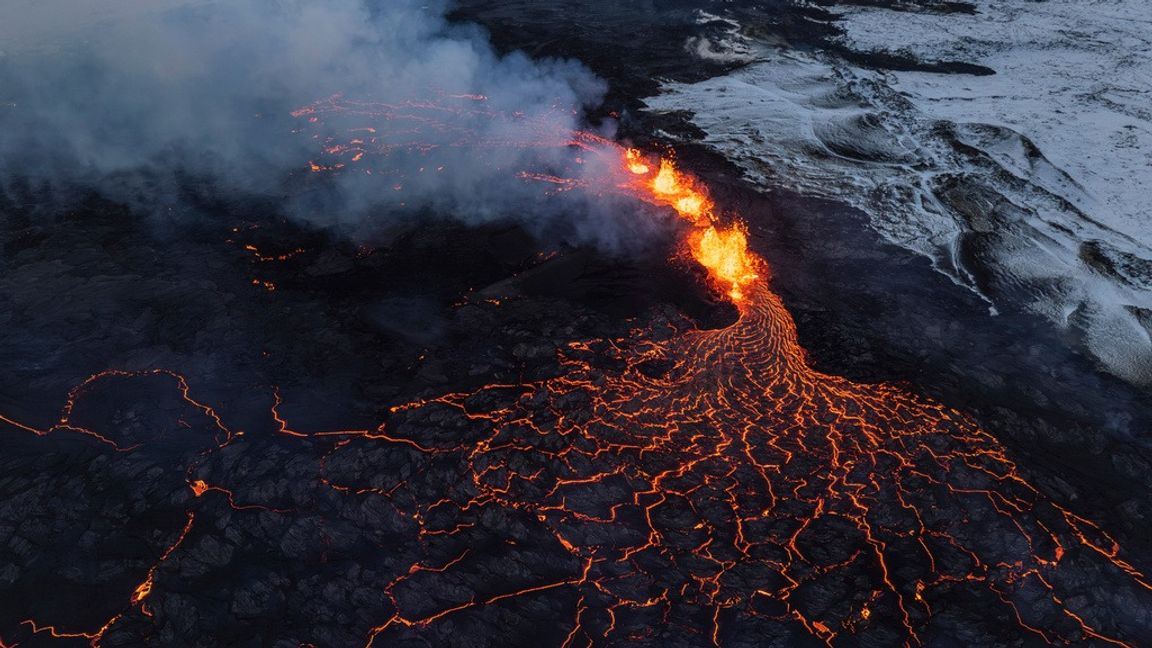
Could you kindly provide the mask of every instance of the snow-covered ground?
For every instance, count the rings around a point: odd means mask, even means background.
[[[919,72],[876,72],[829,55],[799,53],[765,44],[758,48],[729,24],[703,14],[700,20],[723,27],[712,42],[696,39],[685,46],[708,57],[730,56],[755,61],[732,74],[693,84],[670,84],[647,104],[654,111],[687,111],[707,135],[705,143],[731,157],[755,183],[846,201],[868,212],[873,227],[891,241],[930,257],[939,270],[985,297],[993,310],[1023,310],[1043,314],[1111,372],[1136,383],[1152,384],[1152,58],[1152,4],[1144,0],[1050,0],[1046,3],[978,0],[978,14],[938,14],[859,7],[843,10],[844,44],[860,52],[892,51],[924,61],[959,61],[984,65],[997,73],[989,76]]]
[[[977,62],[997,71],[993,76],[957,79],[928,73],[900,72],[891,75],[894,89],[917,97],[917,103],[938,117],[957,122],[1002,124],[1027,135],[1052,163],[1070,173],[1099,204],[1084,205],[1112,229],[1147,241],[1152,240],[1152,209],[1148,206],[1152,185],[1152,4],[1144,0],[1051,0],[1042,3],[998,0],[982,2],[979,14],[946,16],[857,9],[844,12],[847,41],[857,51],[890,50],[893,40],[922,60],[955,60]]]

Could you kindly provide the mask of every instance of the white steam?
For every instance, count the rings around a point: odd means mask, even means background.
[[[547,216],[524,214],[525,184],[510,172],[528,155],[536,166],[549,163],[539,147],[507,147],[481,151],[461,149],[448,156],[453,172],[435,180],[409,181],[400,200],[385,182],[335,180],[322,198],[297,196],[308,161],[316,155],[317,140],[296,133],[301,121],[290,114],[296,108],[335,93],[386,104],[399,104],[458,93],[486,96],[483,115],[467,111],[444,116],[446,128],[421,134],[446,150],[461,131],[480,141],[508,140],[517,121],[490,115],[527,115],[536,131],[563,135],[582,125],[584,110],[599,103],[605,85],[577,61],[533,60],[519,53],[499,55],[479,27],[449,24],[443,0],[385,0],[375,5],[359,0],[239,0],[142,7],[138,0],[118,0],[97,5],[86,0],[63,7],[53,0],[44,5],[18,3],[0,14],[0,192],[18,187],[49,195],[71,188],[95,188],[110,197],[147,210],[176,200],[189,182],[210,185],[215,192],[278,197],[289,212],[324,222],[358,226],[382,204],[392,210],[447,209],[461,219],[520,217],[527,221]],[[585,239],[620,238],[620,231],[605,236],[603,209],[585,209],[574,229]]]

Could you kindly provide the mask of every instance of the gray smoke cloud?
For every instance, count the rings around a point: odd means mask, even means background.
[[[290,214],[350,231],[372,227],[371,218],[394,218],[440,210],[465,219],[520,218],[544,230],[555,217],[533,212],[541,189],[514,177],[516,168],[546,169],[570,165],[571,151],[531,145],[537,137],[563,138],[580,125],[585,109],[599,103],[606,86],[577,61],[532,59],[520,53],[498,55],[481,28],[448,23],[441,0],[240,0],[159,5],[131,0],[107,2],[45,0],[46,4],[15,5],[0,20],[0,180],[8,191],[16,181],[47,194],[73,187],[95,187],[109,197],[149,211],[176,200],[189,183],[209,184],[216,192],[276,196]],[[307,177],[306,167],[328,140],[346,139],[357,118],[376,128],[379,140],[421,145],[391,152],[387,164],[334,174],[322,182]],[[569,200],[562,217],[576,237],[617,246],[632,227],[606,215],[609,206]],[[291,112],[300,107],[337,93],[392,109],[393,114],[341,115],[314,125]],[[484,101],[447,98],[459,94],[484,96]],[[427,105],[430,100],[449,103],[451,110]],[[425,159],[441,170],[434,175],[423,167]]]

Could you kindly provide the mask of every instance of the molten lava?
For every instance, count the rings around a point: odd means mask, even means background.
[[[651,179],[650,187],[653,197],[659,201],[672,207],[683,217],[694,223],[712,220],[713,204],[703,191],[695,187],[695,183],[675,168],[670,160],[662,159],[655,177]],[[629,167],[633,173],[637,173],[637,168]],[[642,173],[647,173],[647,167],[642,167],[646,169]]]
[[[730,286],[728,296],[738,303],[744,299],[744,286],[756,279],[758,275],[754,270],[755,261],[748,251],[746,235],[741,226],[737,225],[725,230],[710,226],[694,237],[692,244],[694,258],[711,273],[714,278]]]
[[[643,161],[640,151],[638,149],[630,148],[625,151],[626,164],[631,173],[639,175],[644,175],[650,173],[650,168],[647,163]]]
[[[995,438],[964,415],[891,385],[858,384],[810,368],[788,312],[764,281],[764,263],[748,247],[745,224],[731,216],[723,223],[705,188],[665,158],[654,164],[639,152],[578,132],[563,144],[611,161],[609,177],[560,177],[541,170],[520,170],[518,177],[571,190],[619,191],[672,210],[686,223],[684,245],[722,291],[740,304],[740,320],[724,330],[688,330],[656,317],[624,339],[571,341],[558,356],[559,376],[519,383],[502,383],[392,405],[377,427],[309,433],[289,426],[278,391],[271,390],[270,435],[300,451],[322,448],[314,489],[300,506],[312,509],[326,498],[353,498],[352,510],[395,511],[391,543],[422,552],[421,559],[373,573],[386,604],[356,613],[375,617],[361,628],[365,646],[440,644],[486,609],[523,605],[530,617],[561,609],[562,645],[659,644],[658,628],[713,644],[759,636],[774,644],[920,645],[946,636],[967,601],[1004,612],[986,622],[1009,624],[1014,641],[1023,633],[1054,645],[1082,642],[1135,647],[1141,643],[1141,626],[1088,601],[1084,577],[1104,578],[1132,601],[1150,601],[1152,585],[1105,530],[1042,494]],[[55,618],[24,621],[31,634],[97,643],[111,626],[156,624],[164,613],[165,585],[178,582],[182,571],[167,565],[184,551],[193,526],[213,529],[207,506],[217,501],[231,515],[292,516],[291,508],[253,503],[248,498],[275,489],[259,484],[218,486],[197,476],[198,462],[187,467],[190,500],[187,525],[162,552],[116,617],[94,628],[64,628]],[[57,426],[45,430],[0,416],[17,433],[87,435],[120,452],[136,452],[69,418],[77,403],[100,381],[126,378],[123,371],[92,376],[70,394]],[[325,141],[329,158],[313,167],[342,173],[396,146],[360,127],[355,146]],[[518,567],[483,561],[503,537],[511,552],[533,541],[560,573],[526,582]],[[138,374],[138,379],[173,379],[192,414],[220,433],[219,448],[244,444],[215,410],[191,398],[185,379],[165,371]],[[435,113],[440,107],[353,105],[358,116]],[[339,467],[364,464],[381,457],[390,465],[359,481]],[[344,105],[332,100],[299,112],[310,120]],[[460,574],[485,574],[476,590]],[[831,587],[851,592],[841,600],[827,597]]]
[[[756,268],[762,264],[747,250],[747,236],[743,225],[739,223],[724,227],[717,222],[714,204],[703,187],[695,180],[678,170],[670,159],[660,159],[657,172],[651,180],[633,186],[641,198],[649,202],[670,207],[684,220],[696,228],[685,240],[692,256],[726,292],[733,301],[740,302],[744,299],[745,287],[759,276]],[[651,169],[638,150],[629,148],[623,151],[623,165],[635,176],[649,176]]]

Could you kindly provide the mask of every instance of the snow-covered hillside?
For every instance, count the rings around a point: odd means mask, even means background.
[[[987,298],[992,310],[1023,310],[1043,315],[1114,374],[1136,383],[1152,384],[1152,140],[1152,5],[1142,0],[1051,0],[1044,3],[980,0],[976,14],[916,12],[856,7],[842,11],[843,44],[858,52],[892,52],[924,62],[966,62],[994,69],[994,75],[872,70],[827,53],[802,53],[755,41],[730,22],[704,15],[700,19],[718,25],[716,41],[693,40],[685,46],[708,57],[731,56],[754,60],[734,73],[695,84],[670,84],[647,104],[653,111],[687,111],[707,135],[705,143],[730,157],[757,183],[845,201],[868,212],[873,227],[891,241],[928,256],[939,270]]]

